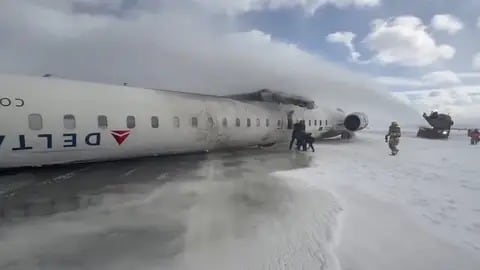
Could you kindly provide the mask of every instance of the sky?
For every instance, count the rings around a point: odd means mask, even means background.
[[[218,94],[236,93],[265,88],[273,88],[316,98],[320,104],[342,107],[349,111],[365,110],[373,120],[383,123],[394,119],[405,122],[419,116],[421,112],[435,109],[452,115],[455,122],[465,125],[480,125],[480,72],[480,2],[471,0],[450,1],[446,0],[184,0],[2,0],[0,4],[0,72],[31,75],[50,73],[63,78],[129,85]]]

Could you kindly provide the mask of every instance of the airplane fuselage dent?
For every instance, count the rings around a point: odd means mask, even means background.
[[[195,152],[260,145],[269,145],[290,140],[292,124],[298,120],[305,120],[307,132],[311,132],[316,137],[327,137],[350,133],[362,129],[369,124],[365,114],[357,113],[346,115],[343,111],[324,108],[308,109],[297,105],[258,101],[244,101],[226,97],[157,90],[47,78],[6,75],[0,75],[0,169],[19,167],[111,160],[147,156]]]

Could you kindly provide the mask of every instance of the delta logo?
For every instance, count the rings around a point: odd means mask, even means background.
[[[111,130],[111,134],[117,143],[118,145],[122,145],[126,140],[129,136],[130,134],[130,130]]]

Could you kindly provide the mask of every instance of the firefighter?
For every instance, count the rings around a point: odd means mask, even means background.
[[[385,140],[386,144],[388,142],[389,147],[392,152],[392,155],[396,155],[399,151],[397,147],[399,143],[399,140],[401,136],[401,131],[400,127],[397,122],[393,121],[390,126],[388,132],[385,136]]]

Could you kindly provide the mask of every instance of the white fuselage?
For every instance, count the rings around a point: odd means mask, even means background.
[[[302,119],[306,121],[306,131],[317,137],[333,129],[338,124],[343,122],[345,115],[341,112],[334,110],[330,111],[319,109],[309,110],[299,106],[264,102],[245,102],[223,97],[91,83],[57,79],[6,75],[0,75],[0,168],[5,168],[107,160],[146,156],[206,151],[227,148],[260,145],[267,145],[290,140],[291,131],[288,127],[287,113],[293,111],[293,122]]]

